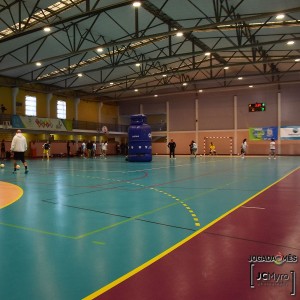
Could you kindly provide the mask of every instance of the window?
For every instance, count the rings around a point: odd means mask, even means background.
[[[57,103],[57,118],[62,119],[66,119],[66,102],[61,100],[58,100]]]
[[[30,96],[25,96],[25,115],[28,116],[36,116],[36,97]]]

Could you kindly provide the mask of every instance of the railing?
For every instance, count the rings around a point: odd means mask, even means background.
[[[72,123],[72,129],[75,130],[81,130],[96,131],[100,133],[102,132],[102,128],[105,126],[109,132],[112,132],[127,133],[129,125],[110,124],[106,123],[102,123],[74,120],[65,120]],[[13,125],[13,115],[7,114],[2,114],[4,113],[0,114],[0,125],[7,124],[9,124],[6,122],[8,122]],[[166,131],[166,124],[164,123],[158,123],[154,124],[148,124],[151,126],[151,130],[154,131]]]

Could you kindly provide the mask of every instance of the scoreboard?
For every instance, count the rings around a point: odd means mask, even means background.
[[[249,112],[265,111],[266,111],[266,107],[265,103],[254,103],[252,104],[248,104]]]

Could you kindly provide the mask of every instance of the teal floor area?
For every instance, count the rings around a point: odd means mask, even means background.
[[[269,160],[265,157],[201,157],[178,156],[176,160],[163,156],[154,156],[152,162],[136,163],[126,161],[124,157],[113,156],[106,159],[61,158],[46,160],[37,159],[28,161],[29,173],[25,175],[23,166],[16,174],[12,174],[12,162],[7,162],[5,168],[0,170],[0,181],[12,183],[23,189],[24,193],[18,201],[0,210],[0,299],[13,300],[39,300],[74,300],[84,298],[165,251],[188,236],[219,218],[296,169],[300,167],[300,157],[280,157],[276,160]]]

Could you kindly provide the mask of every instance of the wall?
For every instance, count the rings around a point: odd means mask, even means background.
[[[218,154],[239,154],[240,150],[240,144],[244,138],[248,138],[249,152],[250,155],[267,155],[269,151],[269,141],[249,141],[248,131],[250,127],[289,126],[300,126],[300,101],[299,97],[300,93],[300,86],[295,84],[281,85],[281,89],[279,92],[277,86],[259,87],[250,88],[246,87],[233,90],[227,89],[216,91],[206,91],[197,94],[193,93],[161,96],[153,100],[153,98],[130,101],[120,103],[120,114],[122,119],[122,112],[128,115],[140,113],[139,109],[142,107],[145,114],[168,114],[169,126],[165,132],[153,132],[153,135],[166,135],[166,142],[153,142],[153,154],[168,154],[167,142],[172,138],[176,141],[177,146],[176,150],[177,154],[189,154],[189,145],[192,139],[198,142],[199,152],[204,153],[204,137],[216,137],[214,138],[208,138],[205,151],[208,152],[208,142],[213,141],[216,146]],[[289,141],[277,140],[277,147],[280,154],[287,155],[300,155],[300,141]],[[266,103],[266,111],[262,112],[248,112],[248,103],[262,102]],[[230,139],[220,138],[221,137],[232,137],[232,148],[231,150]],[[236,119],[234,108],[236,98]],[[281,106],[278,94],[280,91]]]

